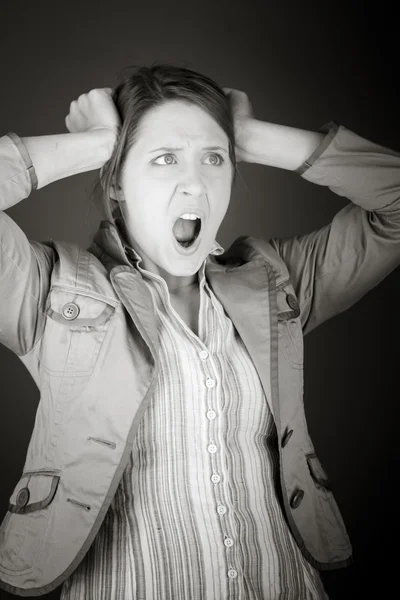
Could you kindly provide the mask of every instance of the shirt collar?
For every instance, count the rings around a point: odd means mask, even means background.
[[[127,242],[124,233],[124,226],[123,221],[118,217],[115,222],[117,228],[120,236],[125,254],[129,261],[144,275],[148,275],[150,273],[140,265],[143,260],[140,254],[131,246]],[[204,283],[205,277],[205,267],[210,255],[222,255],[225,251],[224,249],[215,239],[209,253],[203,262],[199,270],[199,283],[201,287]]]

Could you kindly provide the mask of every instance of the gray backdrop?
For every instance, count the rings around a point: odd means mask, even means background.
[[[93,87],[114,86],[118,75],[125,66],[166,60],[203,72],[224,86],[246,91],[252,103],[256,118],[312,130],[333,119],[370,140],[400,150],[399,123],[395,82],[399,56],[394,20],[387,2],[274,2],[266,0],[163,1],[131,2],[78,2],[2,3],[1,16],[0,136],[12,130],[23,136],[65,132],[64,121],[71,101]],[[327,470],[353,542],[356,562],[352,567],[322,575],[331,598],[384,597],[397,582],[394,557],[388,546],[396,528],[391,504],[397,499],[393,489],[398,467],[397,381],[399,321],[396,310],[400,277],[399,268],[355,306],[312,332],[305,340],[305,401],[310,431],[321,460]],[[274,168],[241,163],[238,180],[218,240],[226,248],[241,234],[268,238],[305,233],[323,226],[348,202],[325,189],[302,180],[298,175]],[[55,182],[8,211],[31,240],[62,239],[88,246],[101,216],[89,199],[96,171]],[[21,473],[40,394],[24,367],[10,351],[0,346],[0,521],[5,514],[8,499]],[[0,600],[15,597],[0,591]],[[45,597],[59,598],[59,589]]]

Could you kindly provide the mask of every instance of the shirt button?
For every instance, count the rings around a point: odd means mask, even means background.
[[[207,378],[206,382],[206,386],[209,388],[213,388],[215,385],[215,381],[213,379],[209,378]]]
[[[209,409],[207,413],[207,417],[210,421],[211,420],[215,419],[216,415],[216,412],[214,410],[210,409],[210,411]]]
[[[79,314],[80,310],[77,304],[73,303],[68,303],[63,306],[62,310],[62,314],[67,320],[71,320],[76,319]]]
[[[214,473],[211,477],[212,482],[215,484],[220,482],[220,476],[216,473]]]
[[[204,350],[200,352],[199,355],[202,360],[206,360],[208,358],[209,354],[207,351]]]
[[[222,505],[219,505],[217,509],[217,510],[220,515],[224,515],[227,511],[226,507]]]
[[[226,547],[231,547],[233,544],[233,540],[231,538],[227,537],[226,539],[225,537],[224,543]]]
[[[232,579],[233,579],[237,577],[237,571],[233,569],[229,569],[228,573],[228,577]]]
[[[208,449],[209,453],[213,454],[214,453],[217,451],[217,448],[215,444],[210,444],[208,447]]]

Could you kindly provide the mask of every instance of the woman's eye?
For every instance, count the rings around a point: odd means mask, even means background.
[[[155,159],[154,163],[158,165],[166,164],[170,165],[171,164],[175,164],[169,160],[174,158],[172,154],[165,154]],[[160,159],[162,159],[165,158],[166,160],[164,163],[156,162]]]
[[[173,162],[174,158],[174,155],[170,154],[164,154],[159,157],[153,161],[155,163],[153,164],[162,165],[167,165],[176,164],[176,162],[177,161]],[[212,159],[210,164],[214,166],[219,166],[223,164],[224,163],[224,159],[221,155],[216,153],[213,153],[207,156]],[[164,161],[162,162],[156,162],[160,160],[160,159],[164,159]]]
[[[224,159],[223,158],[220,154],[214,153],[209,155],[210,158],[218,158],[218,162],[213,161],[211,164],[218,166],[223,164],[224,163]]]

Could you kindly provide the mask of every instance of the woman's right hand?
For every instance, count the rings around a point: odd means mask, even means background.
[[[66,127],[70,133],[82,133],[97,130],[103,134],[102,139],[102,144],[106,151],[105,163],[111,157],[120,129],[120,118],[112,97],[113,92],[112,88],[97,88],[79,96],[78,99],[71,102],[69,113],[65,119]]]
[[[100,88],[98,89],[93,89],[87,93],[81,95],[78,99],[71,102],[69,113],[65,119],[66,127],[70,133],[86,132],[96,129],[109,129],[114,132],[116,138],[118,134],[120,126],[120,119],[116,108],[112,98],[112,88]]]

